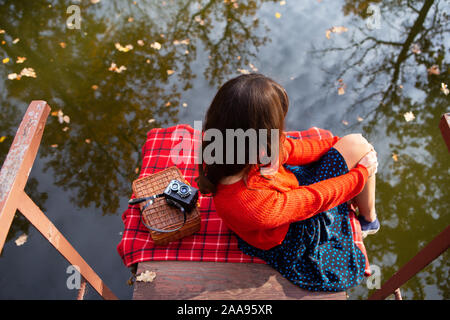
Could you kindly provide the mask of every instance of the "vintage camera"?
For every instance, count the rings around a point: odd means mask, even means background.
[[[169,184],[163,192],[164,196],[169,204],[177,207],[182,206],[186,212],[190,212],[196,205],[198,198],[199,194],[197,189],[184,183],[177,180],[171,180]]]

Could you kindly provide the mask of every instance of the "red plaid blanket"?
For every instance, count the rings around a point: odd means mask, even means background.
[[[237,240],[232,231],[226,227],[215,211],[213,200],[211,197],[200,195],[200,211],[202,222],[200,231],[192,235],[171,243],[166,246],[155,246],[147,229],[141,222],[139,205],[130,205],[122,216],[125,228],[120,242],[117,247],[118,252],[127,267],[139,262],[157,260],[211,261],[220,262],[242,262],[265,263],[260,259],[243,254],[237,247]],[[200,145],[198,132],[188,125],[182,124],[167,128],[158,128],[150,130],[147,135],[147,140],[142,149],[143,161],[139,177],[143,177],[157,172],[174,165],[173,159],[182,163],[176,165],[190,184],[197,188],[194,178],[199,174],[194,159],[195,151],[185,154],[181,151],[176,158],[170,156],[171,151],[179,149],[182,141],[182,147],[187,147],[187,150],[196,151]],[[313,127],[305,131],[286,132],[290,135],[299,138],[310,138],[319,139],[332,137],[331,132]],[[355,243],[362,251],[366,257],[366,275],[369,267],[365,248],[362,239],[360,225],[353,213],[350,213],[351,222]]]

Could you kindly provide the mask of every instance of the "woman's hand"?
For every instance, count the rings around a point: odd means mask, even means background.
[[[376,173],[377,171],[378,164],[377,155],[376,151],[373,149],[365,155],[358,163],[366,167],[369,173],[369,177]]]

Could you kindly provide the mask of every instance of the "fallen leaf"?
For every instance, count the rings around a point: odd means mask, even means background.
[[[20,80],[20,76],[16,73],[10,73],[12,74],[8,74],[8,79],[11,80]]]
[[[5,32],[5,30],[1,29],[0,30],[0,34],[4,34]]]
[[[23,63],[27,58],[25,57],[17,57],[16,63],[19,64]]]
[[[6,138],[6,136],[1,136],[0,139],[0,143],[4,142]]]
[[[92,143],[91,142],[91,140],[89,139],[85,139],[85,142],[88,144]]]
[[[421,53],[421,49],[419,45],[415,43],[413,44],[412,44],[411,48],[411,52],[413,52],[415,54],[419,54]]]
[[[342,120],[342,123],[347,126],[349,124],[348,121],[344,120]]]
[[[427,69],[429,75],[440,75],[440,71],[438,65],[432,65],[431,67]]]
[[[358,116],[357,119],[360,123],[361,122],[364,120],[363,118]]]
[[[118,68],[116,64],[113,62],[108,70],[111,71],[118,73],[120,73],[126,70],[128,69],[124,66],[123,65]]]
[[[149,119],[148,122],[150,124],[156,121],[155,119]]]
[[[143,40],[137,40],[137,44],[140,46],[144,46],[145,44]]]
[[[57,113],[58,120],[60,124],[64,123],[64,115],[62,111],[63,110],[59,110]]]
[[[129,17],[128,20],[128,22],[133,22],[134,20],[134,18],[133,17]]]
[[[95,4],[100,2],[102,0],[90,0],[92,4]]]
[[[147,59],[146,62],[148,64],[151,62],[150,59]]]
[[[125,46],[123,46],[119,43],[115,43],[115,46],[118,51],[123,52],[127,52],[133,49],[133,45],[129,44]]]
[[[168,102],[164,105],[167,107],[169,107],[171,104],[171,102]]]
[[[136,277],[136,281],[143,282],[153,282],[156,276],[156,273],[153,271],[146,270],[144,273],[142,273]]]
[[[140,169],[138,168],[140,167],[136,167],[135,169],[135,173],[138,174]]]
[[[59,111],[53,111],[52,113],[51,111],[51,116],[58,116]]]
[[[440,90],[446,95],[450,94],[449,93],[449,90],[447,86],[447,84],[443,83],[441,83],[441,87]]]
[[[2,61],[3,64],[5,64],[9,62],[10,60],[10,59],[8,56],[6,59],[5,57]]]
[[[58,146],[58,144],[52,144],[51,147],[53,148],[57,148]]]
[[[94,90],[94,91],[98,89],[98,85],[95,85],[95,84],[91,86],[92,90]]]
[[[338,95],[344,95],[345,93],[345,88],[343,87],[339,87],[338,90]]]
[[[68,128],[67,126],[63,128],[62,131],[65,132],[69,130],[69,126]]]
[[[287,2],[283,0],[282,1],[281,0],[279,4],[281,5],[279,6],[284,6],[286,3]]]
[[[24,233],[18,237],[15,241],[15,243],[17,246],[21,246],[27,242],[28,235]]]
[[[64,48],[62,49],[66,48],[66,43],[64,42],[60,42],[59,44],[61,48]]]
[[[183,108],[184,107],[187,107],[189,105],[186,103],[182,103]]]
[[[277,12],[276,11],[275,16],[277,19],[281,18],[282,14],[281,16],[281,13]]]
[[[398,155],[394,153],[392,153],[392,158],[396,163],[398,160]]]
[[[167,74],[170,76],[171,75],[176,71],[172,70],[167,70]]]
[[[14,39],[12,43],[15,44],[17,44],[20,40],[21,39],[17,38],[15,39]]]
[[[154,49],[159,50],[161,49],[161,44],[159,42],[155,42],[151,44],[150,47]]]
[[[32,78],[36,78],[36,74],[33,68],[24,68],[20,73],[21,76],[32,77]]]
[[[238,71],[242,74],[249,74],[250,72],[246,69],[239,69],[238,67],[237,71]]]
[[[66,123],[70,123],[70,117],[66,115],[63,116],[63,121]]]
[[[249,65],[250,69],[254,72],[257,72],[259,70],[251,63],[249,63]]]
[[[338,34],[349,31],[348,30],[348,28],[341,26],[335,27],[337,26],[333,26],[332,28],[326,30],[326,35],[327,39],[328,39],[332,38],[330,37],[331,33],[336,33]]]
[[[406,112],[404,115],[405,120],[408,122],[409,122],[415,119],[415,114],[414,116],[413,112],[409,111],[410,112]]]

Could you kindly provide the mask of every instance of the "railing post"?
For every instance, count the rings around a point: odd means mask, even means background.
[[[78,266],[82,277],[105,299],[118,299],[106,285],[105,285],[101,279],[64,237],[61,233],[25,192],[24,189],[39,147],[45,125],[46,120],[50,111],[50,108],[45,101],[32,101],[28,108],[19,128],[0,172],[0,252],[2,250],[16,210],[19,210],[56,249],[73,265]]]

